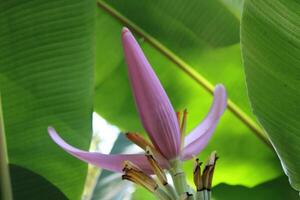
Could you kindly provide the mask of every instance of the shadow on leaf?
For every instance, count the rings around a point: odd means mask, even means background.
[[[37,174],[36,173],[24,168],[16,165],[10,164],[10,170],[13,192],[13,194],[14,200],[22,200],[26,199],[35,200],[42,200],[40,199],[47,200],[54,200],[52,199],[59,200],[66,200],[67,198],[60,190],[47,180],[43,177]]]
[[[213,188],[213,194],[214,200],[241,200],[239,199],[248,200],[264,200],[268,199],[277,200],[281,200],[285,199],[292,200],[298,200],[299,197],[296,191],[291,188],[287,180],[287,176],[282,176],[278,178],[258,185],[252,188],[236,185],[238,186],[234,186],[225,184],[220,184]]]

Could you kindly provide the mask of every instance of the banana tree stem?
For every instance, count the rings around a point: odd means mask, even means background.
[[[179,196],[187,192],[188,192],[188,188],[189,188],[186,181],[186,176],[183,170],[182,169],[181,162],[179,159],[175,159],[171,161],[170,160],[171,168],[170,170],[171,174],[174,184],[175,188]]]
[[[163,200],[173,200],[164,190],[159,187],[160,188],[157,188],[154,192],[154,194],[158,199]]]
[[[168,194],[169,193],[172,198],[173,199],[177,199],[178,197],[178,195],[174,188],[174,187],[169,184],[168,184],[164,185],[164,186],[166,190]]]
[[[202,191],[197,191],[196,196],[196,200],[205,200],[204,191],[205,190],[200,190]]]

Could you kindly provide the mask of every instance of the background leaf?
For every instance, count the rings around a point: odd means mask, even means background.
[[[242,7],[243,7],[244,0],[221,0],[221,3],[222,1],[232,13],[239,19],[240,19],[242,11]]]
[[[284,170],[289,177],[291,183],[294,188],[300,191],[300,173],[299,169],[300,163],[300,114],[300,109],[299,105],[300,99],[300,81],[299,77],[300,55],[300,2],[296,0],[249,0],[245,2],[242,24],[242,36],[243,54],[248,90],[253,109],[259,120],[266,130],[281,160]]]
[[[54,200],[52,199],[61,200],[67,200],[68,198],[56,187],[51,183],[41,176],[31,171],[21,167],[14,165],[10,165],[10,169],[11,175],[13,192],[14,196],[13,195],[14,199],[20,199],[41,200],[39,199],[48,200]]]
[[[148,1],[132,1],[132,3],[128,4],[120,0],[114,0],[110,1],[104,1],[122,15],[135,24],[145,32],[189,65],[213,84],[221,82],[225,84],[232,100],[249,115],[251,114],[250,108],[248,103],[240,55],[239,42],[239,20],[228,8],[229,4],[233,6],[233,2],[227,1],[227,3],[218,0],[202,1],[193,0],[186,4],[181,1],[173,1],[171,6],[168,1],[163,0],[158,2]],[[232,76],[225,76],[232,73]]]
[[[243,186],[235,185],[220,184],[213,188],[213,192],[214,200],[241,200],[239,199],[248,200],[267,200],[265,199],[280,200],[286,199],[293,200],[298,200],[299,198],[297,192],[290,188],[287,178],[283,176],[266,182],[258,185],[252,188],[248,188]]]
[[[99,9],[97,19],[97,44],[96,73],[95,110],[103,117],[111,123],[119,126],[122,130],[139,131],[143,131],[135,109],[127,76],[124,75],[127,74],[120,37],[122,25],[114,18],[108,14],[103,9]],[[215,177],[215,184],[223,182],[231,184],[242,184],[248,186],[252,186],[274,178],[282,174],[278,161],[270,148],[261,143],[247,127],[229,111],[226,111],[209,145],[201,155],[201,160],[205,160],[207,155],[213,150],[217,150],[221,157]],[[188,122],[188,128],[189,130],[202,120],[209,108],[212,98],[208,93],[188,76],[181,71],[178,67],[150,45],[142,38],[137,36],[142,47],[159,77],[177,111],[187,107],[189,111]],[[184,41],[185,37],[189,38],[188,34],[184,34],[177,38],[172,36],[173,30],[170,28],[171,37],[173,37],[174,51],[186,52],[186,59],[194,63],[195,68],[201,70],[206,71],[205,76],[211,80],[224,82],[229,91],[229,95],[243,107],[249,110],[247,100],[240,55],[240,48],[238,44],[218,48],[212,47],[200,50],[202,53],[197,54],[197,49],[203,47],[195,45],[194,49],[190,49],[188,45],[175,48],[177,41]],[[160,22],[165,20],[154,20],[151,30],[152,32],[173,27],[170,26],[163,26]],[[193,161],[185,163],[185,169],[191,182]],[[188,16],[191,11],[182,9],[181,12]],[[139,12],[151,12],[145,10],[149,7],[143,7]],[[146,27],[149,22],[145,20],[142,22]],[[202,65],[197,65],[196,60],[201,61]],[[176,23],[169,19],[169,24]],[[235,21],[238,19],[231,17]]]
[[[298,200],[299,198],[297,192],[290,188],[286,177],[282,176],[280,177],[263,183],[251,188],[239,185],[230,185],[222,183],[214,187],[212,191],[212,200],[239,200],[241,199],[246,200],[253,200],[251,199],[260,200],[267,200],[265,199],[280,200],[286,199],[293,200]],[[148,200],[155,200],[153,195],[143,188],[138,187],[133,194],[133,200],[137,200],[141,199]]]
[[[239,42],[239,20],[229,11],[227,6],[219,0],[203,1],[191,0],[187,3],[183,4],[182,1],[175,0],[171,5],[170,2],[165,0],[154,2],[150,0],[146,0],[142,1],[134,0],[129,4],[121,0],[106,0],[106,2],[136,24],[156,38],[171,49],[184,53],[187,48],[194,48],[201,49],[221,47],[234,44]],[[185,47],[182,52],[178,49],[183,47]]]
[[[0,95],[0,195],[1,199],[12,200],[12,189],[10,175],[9,168],[7,151],[6,138],[5,129],[4,125],[3,116],[2,104],[1,93]]]
[[[93,88],[93,49],[95,2],[91,0],[86,1],[74,0],[61,1],[57,0],[44,2],[32,0],[24,0],[20,1],[0,1],[0,89],[2,94],[4,117],[8,150],[9,163],[35,173],[59,188],[68,199],[79,199],[82,192],[86,174],[86,165],[70,156],[54,144],[49,137],[46,130],[49,125],[55,126],[65,139],[72,144],[80,148],[88,149],[91,132],[92,94]],[[22,197],[22,191],[27,198],[31,195],[27,192],[45,191],[45,184],[35,184],[35,190],[17,189],[17,197]],[[22,184],[29,186],[32,182],[31,173],[28,173]],[[20,179],[12,179],[14,185],[19,184],[14,182]]]

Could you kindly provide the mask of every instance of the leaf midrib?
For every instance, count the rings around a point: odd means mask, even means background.
[[[119,21],[124,24],[133,31],[137,34],[144,38],[150,45],[164,55],[168,59],[172,62],[192,79],[195,81],[208,92],[213,95],[214,87],[207,79],[194,69],[182,59],[161,43],[134,23],[102,0],[98,0],[97,3],[98,7],[100,8]],[[239,119],[249,128],[253,131],[252,132],[268,146],[272,149],[272,146],[269,141],[266,137],[264,132],[257,123],[253,120],[236,104],[228,98],[228,109]]]
[[[0,184],[0,191],[1,189],[0,196],[4,199],[11,200],[13,199],[12,192],[10,177],[9,169],[8,164],[8,159],[7,150],[5,133],[3,116],[1,94],[0,95]]]

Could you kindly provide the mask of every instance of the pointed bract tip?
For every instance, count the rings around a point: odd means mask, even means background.
[[[223,84],[218,84],[215,86],[214,93],[218,92],[216,91],[221,91],[225,93],[226,95],[226,90]]]
[[[217,99],[217,97],[220,99],[222,99],[222,103],[224,107],[225,110],[227,103],[227,93],[225,88],[223,84],[217,84],[215,87],[214,91],[214,95]],[[223,109],[222,113],[224,111]]]
[[[207,165],[215,165],[216,160],[218,159],[217,152],[218,151],[213,151],[210,155],[208,159]]]
[[[130,31],[127,27],[123,27],[122,30],[122,35],[123,37],[126,33],[130,33]]]
[[[48,134],[52,137],[56,135],[57,135],[57,133],[55,129],[53,128],[55,127],[49,126],[48,125],[47,131],[48,129]]]

